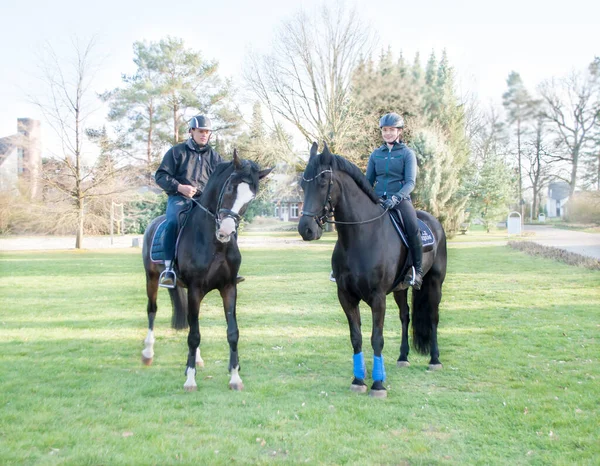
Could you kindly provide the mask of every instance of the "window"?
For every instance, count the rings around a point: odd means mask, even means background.
[[[298,216],[298,204],[292,204],[291,207],[291,212],[290,217],[295,218],[299,217]]]
[[[24,151],[22,148],[18,148],[17,151],[17,170],[18,174],[22,174],[24,171]]]

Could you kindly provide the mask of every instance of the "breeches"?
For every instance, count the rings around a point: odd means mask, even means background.
[[[164,233],[164,244],[163,244],[165,259],[168,260],[173,260],[174,258],[176,242],[180,214],[190,209],[192,205],[192,200],[183,196],[176,195],[168,197],[166,213],[166,223]]]
[[[396,207],[400,212],[402,216],[404,224],[405,230],[408,236],[413,238],[420,237],[419,229],[417,220],[416,211],[412,203],[409,199],[403,199]]]

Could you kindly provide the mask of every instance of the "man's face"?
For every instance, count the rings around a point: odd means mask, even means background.
[[[399,137],[402,130],[399,128],[385,126],[381,128],[382,136],[385,142],[389,144],[391,144],[396,141]]]
[[[211,134],[211,131],[209,130],[197,128],[192,128],[191,131],[191,135],[193,139],[198,145],[203,146],[207,144]]]

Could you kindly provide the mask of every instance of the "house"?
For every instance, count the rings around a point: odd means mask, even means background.
[[[41,126],[39,121],[28,118],[18,118],[17,123],[17,133],[0,139],[0,191],[19,193],[19,188],[25,186],[32,198],[39,194],[39,186],[38,182],[41,165]]]
[[[570,185],[565,182],[551,182],[548,187],[548,191],[546,203],[546,211],[548,217],[563,217],[565,214],[565,205],[569,199],[570,189]]]

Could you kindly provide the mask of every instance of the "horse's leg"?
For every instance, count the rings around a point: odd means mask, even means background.
[[[439,350],[437,340],[437,329],[439,321],[439,304],[441,300],[442,292],[442,277],[432,269],[424,277],[423,285],[420,290],[413,292],[413,346],[419,350],[422,354],[430,354],[429,370],[437,370],[443,368],[439,358]]]
[[[237,289],[235,285],[227,285],[219,291],[222,297],[227,327],[227,338],[230,348],[229,370],[230,374],[229,389],[240,391],[244,388],[242,380],[239,375],[240,368],[237,348],[239,337],[239,332],[236,315],[236,307]]]
[[[147,305],[148,325],[148,332],[144,342],[144,348],[142,352],[142,362],[146,365],[151,365],[153,361],[154,352],[153,348],[155,340],[153,329],[157,310],[157,308],[158,274],[147,271],[146,274],[146,284],[148,301]]]
[[[354,377],[350,389],[355,392],[364,393],[368,390],[364,380],[366,376],[366,371],[362,346],[361,320],[359,308],[359,299],[346,293],[338,288],[338,299],[346,315],[348,321],[350,332],[350,338],[354,353],[353,358],[353,373]]]
[[[386,304],[386,295],[382,293],[377,295],[372,299],[371,304],[373,325],[372,329],[371,342],[374,353],[373,358],[373,366],[372,375],[373,383],[369,395],[378,398],[384,398],[388,395],[383,383],[385,380],[386,376],[382,352],[384,345],[383,329],[385,316]]]
[[[408,331],[410,320],[410,310],[407,299],[407,288],[396,292],[394,292],[394,298],[399,308],[399,312],[401,323],[402,333],[400,351],[400,355],[396,365],[399,367],[406,367],[410,365],[408,358],[409,351],[408,336]]]
[[[197,385],[195,380],[196,370],[195,368],[197,351],[199,347],[201,339],[198,320],[200,304],[204,296],[204,294],[198,286],[190,286],[188,289],[188,323],[189,327],[188,342],[188,359],[185,374],[187,378],[184,387],[184,391],[196,391]]]

